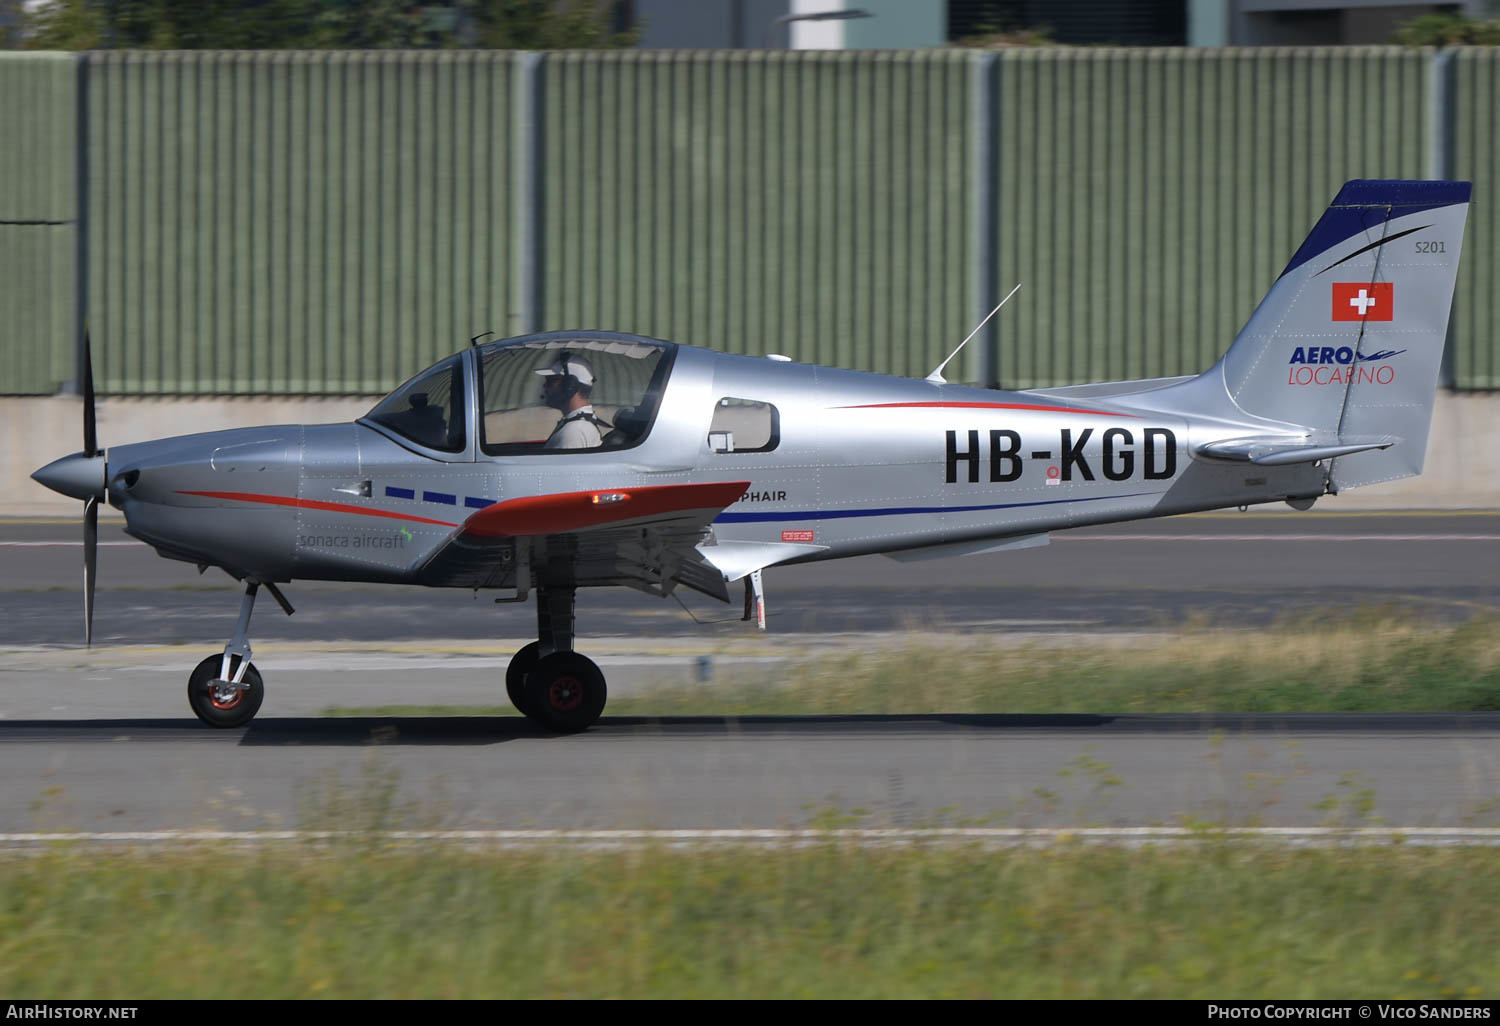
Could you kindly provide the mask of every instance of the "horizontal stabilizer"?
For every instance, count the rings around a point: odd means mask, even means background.
[[[1315,462],[1365,451],[1386,449],[1401,440],[1392,436],[1379,437],[1293,440],[1285,437],[1270,436],[1237,438],[1212,442],[1196,447],[1196,455],[1234,462],[1247,462],[1264,466],[1275,466]]]

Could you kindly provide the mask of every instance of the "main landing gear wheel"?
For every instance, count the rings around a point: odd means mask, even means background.
[[[595,722],[603,711],[607,696],[604,676],[595,663],[575,652],[561,651],[541,658],[526,676],[524,689],[526,714],[548,729],[561,733],[572,733],[584,730]]]
[[[223,654],[215,654],[204,659],[191,674],[188,686],[188,696],[193,711],[203,723],[218,728],[234,728],[248,723],[257,713],[264,699],[264,690],[261,677],[253,664],[247,665],[239,685],[218,680]],[[237,673],[241,657],[235,656],[231,658],[231,678]]]
[[[540,660],[540,641],[528,644],[515,653],[506,671],[506,689],[508,697],[515,708],[524,715],[530,715],[526,699],[525,681],[527,676]]]

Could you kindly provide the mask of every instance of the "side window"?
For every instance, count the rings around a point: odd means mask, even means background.
[[[446,452],[461,452],[466,444],[462,357],[456,356],[419,375],[391,394],[370,412],[369,419],[422,446]]]
[[[726,397],[716,403],[708,437],[710,450],[717,453],[735,453],[764,452],[774,450],[779,442],[779,413],[772,404],[749,399]]]

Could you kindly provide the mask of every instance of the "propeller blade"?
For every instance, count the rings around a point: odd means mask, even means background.
[[[86,637],[86,644],[91,647],[95,592],[98,504],[97,498],[91,497],[86,502],[84,528],[84,602]]]
[[[92,371],[91,346],[87,328],[85,328],[85,342],[83,385],[84,413],[84,456],[93,458],[98,452],[95,406],[95,391]]]

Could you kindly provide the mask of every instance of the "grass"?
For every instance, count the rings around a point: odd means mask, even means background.
[[[1193,845],[1130,852],[1061,844],[1044,850],[872,849],[830,843],[806,849],[465,852],[457,849],[347,851],[292,845],[239,855],[215,850],[104,856],[63,851],[0,860],[0,992],[34,998],[389,998],[676,997],[1475,998],[1499,995],[1500,876],[1493,850],[1380,848],[1302,851],[1209,839]]]
[[[1018,645],[976,641],[933,643],[916,636],[905,646],[756,669],[757,681],[657,688],[643,694],[611,697],[607,713],[621,716],[993,713],[1143,713],[1500,711],[1500,620],[1480,619],[1458,626],[1437,626],[1370,613],[1301,622],[1266,631],[1187,630],[1148,645],[1121,643],[1117,637]],[[397,706],[329,709],[328,715],[515,715],[507,704],[482,707]]]

